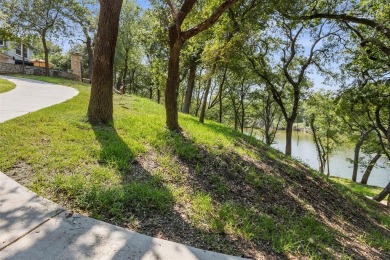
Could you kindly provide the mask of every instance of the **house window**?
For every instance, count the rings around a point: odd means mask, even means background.
[[[18,45],[15,47],[15,51],[17,55],[22,56],[22,52],[23,50],[23,54],[24,58],[28,58],[28,47],[24,44],[20,45]]]
[[[21,56],[21,45],[17,45],[15,48],[15,53],[20,56]]]
[[[4,46],[4,40],[0,39],[0,45],[1,47]]]

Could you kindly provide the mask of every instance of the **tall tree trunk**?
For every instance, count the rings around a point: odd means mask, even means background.
[[[172,44],[170,44],[170,52],[168,70],[168,74],[166,87],[165,92],[166,123],[167,128],[172,131],[181,131],[178,121],[178,113],[177,94],[179,82],[179,74],[180,52],[182,47],[182,43],[177,40]],[[172,38],[172,31],[176,31],[175,26],[170,26],[170,34]]]
[[[193,91],[195,84],[196,73],[197,65],[196,60],[192,60],[191,62],[187,88],[186,91],[185,98],[182,111],[184,113],[189,114],[191,103],[193,92]]]
[[[25,74],[25,61],[24,50],[25,52],[24,48],[24,44],[22,43],[21,43],[22,60],[22,74]]]
[[[160,88],[157,88],[157,103],[160,104],[161,100],[161,92]]]
[[[315,119],[315,115],[313,114],[312,114],[309,119],[309,122],[311,130],[313,134],[313,137],[317,152],[318,159],[319,163],[319,171],[322,175],[324,173],[325,165],[325,161],[324,156],[322,152],[322,143],[317,134],[317,132],[316,128],[314,124]]]
[[[218,96],[219,102],[219,123],[222,123],[223,109],[223,97],[222,99],[223,91],[223,85],[221,85],[219,91],[219,98]]]
[[[291,156],[292,152],[292,140],[293,126],[294,120],[287,120],[286,131],[286,142],[285,153],[287,156]]]
[[[88,78],[91,79],[92,79],[93,67],[93,53],[92,44],[92,40],[88,33],[87,29],[84,27],[83,26],[83,31],[86,38],[86,40],[85,42],[88,55]]]
[[[364,173],[362,178],[361,183],[362,184],[366,185],[367,183],[373,168],[382,155],[381,152],[378,152],[372,159],[369,164]]]
[[[129,52],[129,48],[126,48],[125,51],[125,65],[122,79],[123,87],[123,92],[125,95],[126,91],[126,80],[128,69],[128,64]]]
[[[390,181],[385,188],[377,195],[373,198],[375,200],[380,202],[381,201],[388,195],[390,194]]]
[[[352,177],[352,181],[356,182],[357,181],[357,177],[359,161],[359,156],[361,147],[363,144],[368,135],[373,129],[371,129],[369,130],[361,133],[361,134],[358,141],[355,146],[354,151],[353,170]]]
[[[88,117],[90,122],[94,124],[107,124],[111,122],[113,118],[113,69],[115,50],[118,32],[119,18],[123,0],[100,0],[100,10],[99,19],[94,56],[93,76],[92,81],[91,93],[88,110]]]
[[[179,36],[180,32],[178,27],[175,23],[169,27],[169,48],[170,46],[169,54],[168,73],[165,91],[165,98],[166,120],[166,125],[169,130],[174,131],[181,131],[178,121],[178,114],[177,93],[179,85],[179,81],[180,77],[179,72],[180,58],[180,54],[184,41],[180,40]]]
[[[241,110],[241,123],[240,125],[241,133],[244,133],[245,121],[245,115],[244,98],[244,86],[245,85],[241,84],[240,102]]]
[[[152,101],[153,95],[153,87],[152,85],[149,89],[149,99],[151,99]]]
[[[44,31],[43,33],[42,31],[41,38],[44,50],[45,62],[45,76],[49,76],[49,60],[48,58],[49,54],[49,50],[47,46],[46,37],[46,31]]]
[[[203,124],[204,122],[206,109],[209,92],[211,87],[212,79],[213,75],[214,75],[216,68],[216,61],[213,65],[211,72],[208,79],[205,91],[203,98],[203,101],[201,107],[199,119],[199,122]]]
[[[327,178],[329,178],[330,174],[330,161],[329,156],[330,152],[329,141],[329,132],[330,124],[328,120],[328,127],[326,135],[326,153],[327,169]]]

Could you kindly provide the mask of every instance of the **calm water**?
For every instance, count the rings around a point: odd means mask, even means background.
[[[313,168],[318,170],[318,163],[315,145],[310,134],[301,132],[294,131],[292,145],[292,156],[301,160]],[[339,148],[330,158],[330,171],[332,176],[336,176],[351,179],[352,173],[352,163],[346,160],[348,158],[353,159],[353,148]],[[378,161],[377,166],[372,171],[368,184],[383,187],[387,185],[390,179],[390,168],[383,157]],[[275,139],[276,143],[271,146],[283,152],[285,149],[285,131],[279,131]],[[360,166],[359,169],[357,181],[360,181],[365,169],[360,169]]]

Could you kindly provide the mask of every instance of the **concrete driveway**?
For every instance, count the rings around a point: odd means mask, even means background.
[[[0,75],[0,78],[8,80],[16,85],[16,88],[8,92],[0,94],[0,123],[25,114],[63,102],[77,95],[78,91],[72,88],[64,86],[48,83],[27,79],[18,78]]]

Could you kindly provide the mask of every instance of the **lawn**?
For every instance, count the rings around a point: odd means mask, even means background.
[[[15,88],[15,84],[12,83],[4,79],[0,79],[0,94],[3,93],[7,92]]]
[[[74,87],[79,90],[79,95],[61,104],[41,110],[1,124],[0,140],[3,151],[0,155],[0,170],[43,196],[78,212],[149,235],[219,252],[256,258],[275,258],[306,257],[315,259],[334,258],[390,258],[390,220],[388,216],[388,209],[341,185],[329,182],[320,174],[254,139],[238,133],[229,128],[207,120],[204,126],[194,117],[180,113],[180,124],[184,130],[182,134],[172,133],[165,128],[165,112],[163,106],[137,96],[114,97],[114,123],[110,126],[91,126],[86,117],[90,86],[68,80],[40,77],[33,78]]]
[[[331,180],[346,187],[355,192],[362,195],[370,197],[373,197],[380,193],[380,192],[384,189],[379,187],[367,185],[363,185],[359,183],[353,182],[352,180],[335,177],[331,177]]]

